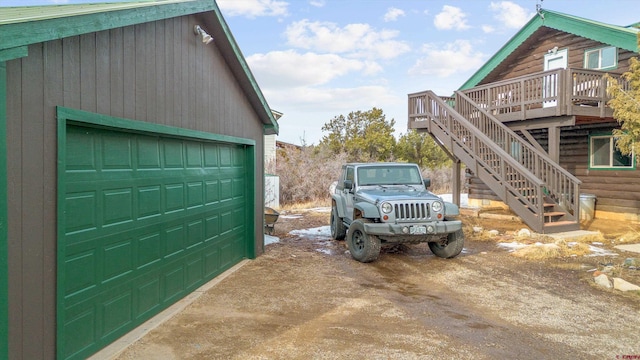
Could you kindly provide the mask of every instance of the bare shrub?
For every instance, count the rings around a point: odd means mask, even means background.
[[[338,178],[342,164],[346,162],[346,154],[334,154],[316,147],[297,148],[279,149],[277,153],[276,168],[275,173],[280,177],[280,201],[283,206],[300,203],[316,203],[320,205],[328,205],[330,198],[329,187]]]
[[[271,162],[266,165],[266,172],[278,175],[280,184],[280,206],[284,207],[304,203],[313,203],[326,206],[330,204],[330,194],[329,189],[332,183],[337,181],[343,164],[352,161],[345,152],[336,154],[323,146],[304,146],[278,149],[275,162]],[[423,177],[432,179],[429,190],[437,194],[450,193],[452,188],[452,168],[438,168],[436,169],[422,169]],[[374,159],[370,161],[378,161]]]
[[[431,185],[429,190],[437,194],[444,194],[452,192],[453,178],[453,172],[451,168],[445,167],[430,169],[422,169],[423,178],[431,180]],[[461,171],[461,184],[464,180],[464,171]]]

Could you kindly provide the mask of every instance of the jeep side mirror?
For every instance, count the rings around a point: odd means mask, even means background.
[[[353,181],[351,180],[344,180],[344,188],[348,190],[352,190],[353,188]]]
[[[425,186],[425,188],[429,189],[428,188],[430,187],[431,183],[431,182],[429,178],[425,179],[424,178],[423,182]]]

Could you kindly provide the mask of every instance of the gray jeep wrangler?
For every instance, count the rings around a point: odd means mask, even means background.
[[[360,262],[370,262],[377,259],[382,246],[403,243],[413,243],[428,242],[429,247],[436,256],[443,258],[452,258],[460,254],[464,245],[464,237],[461,221],[456,219],[459,214],[458,206],[444,201],[426,189],[430,186],[430,179],[422,179],[419,168],[416,164],[400,163],[349,163],[342,166],[342,173],[333,191],[330,225],[332,237],[337,240],[345,239],[352,257]]]

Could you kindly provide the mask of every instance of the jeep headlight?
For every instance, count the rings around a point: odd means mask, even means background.
[[[382,202],[381,208],[382,212],[386,214],[390,213],[393,209],[392,205],[390,203],[386,202],[384,202],[383,204]]]
[[[432,203],[432,210],[435,212],[439,212],[441,211],[443,207],[441,202],[437,201]]]

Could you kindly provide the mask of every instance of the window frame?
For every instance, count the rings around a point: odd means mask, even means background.
[[[631,153],[630,166],[617,166],[613,165],[613,155],[617,151],[619,152],[615,146],[615,139],[612,133],[608,132],[609,133],[599,133],[589,134],[588,139],[588,166],[589,170],[603,170],[626,171],[632,171],[636,170],[636,163],[635,154]],[[598,165],[594,165],[594,154],[593,139],[602,139],[607,137],[609,140],[609,166]],[[628,154],[623,156],[629,156]]]
[[[616,69],[618,66],[618,48],[614,46],[604,46],[602,47],[587,49],[584,52],[584,61],[583,65],[584,69],[595,70],[607,70]],[[614,49],[614,61],[612,66],[602,67],[602,52],[606,49]],[[595,52],[599,53],[598,54],[598,63],[599,63],[597,68],[592,68],[588,67],[588,55]]]

